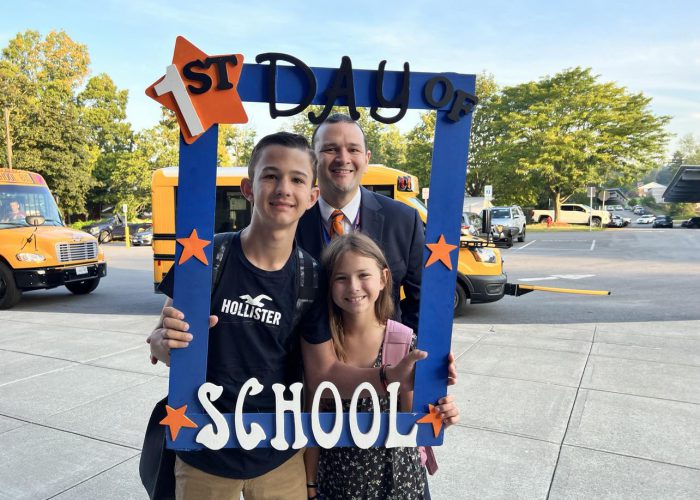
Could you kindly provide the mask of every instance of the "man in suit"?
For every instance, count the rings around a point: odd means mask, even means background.
[[[368,168],[371,153],[367,148],[365,136],[359,124],[345,114],[333,114],[317,127],[312,138],[312,145],[318,157],[318,180],[320,195],[318,202],[301,218],[297,231],[297,240],[302,248],[317,258],[333,234],[359,231],[371,237],[385,253],[392,275],[394,286],[393,292],[395,303],[399,304],[401,285],[406,296],[397,308],[396,319],[417,331],[418,323],[419,299],[424,241],[424,226],[416,210],[390,198],[370,191],[360,186],[362,176]]]

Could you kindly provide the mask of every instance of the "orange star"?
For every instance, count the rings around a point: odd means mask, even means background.
[[[175,86],[183,91],[179,99],[190,102],[178,102],[175,97],[176,92],[167,89],[175,88],[169,80],[166,89],[156,89],[156,85],[167,79],[167,73],[145,90],[147,95],[176,113],[180,129],[186,142],[191,144],[215,123],[248,123],[248,118],[236,88],[243,66],[243,58],[241,54],[214,56],[209,56],[183,37],[177,36],[172,64],[176,66],[178,75],[182,84],[177,81]],[[194,109],[201,125],[201,129],[194,128],[192,134],[182,110]]]
[[[185,414],[187,408],[187,404],[177,409],[174,409],[168,405],[166,405],[167,416],[163,420],[159,421],[161,425],[167,425],[170,429],[172,442],[176,440],[180,430],[182,427],[193,428],[198,428],[197,424],[188,418]]]
[[[450,256],[450,252],[454,250],[457,246],[446,243],[445,236],[441,234],[437,243],[429,243],[425,245],[430,249],[431,253],[425,265],[426,268],[439,260],[450,270],[452,270],[452,264]]]
[[[435,437],[438,437],[443,424],[443,422],[438,411],[434,405],[429,404],[429,413],[417,421],[417,423],[425,423],[432,424],[433,429]]]
[[[209,240],[200,239],[197,234],[197,230],[194,228],[188,238],[178,238],[177,242],[183,246],[183,250],[178,264],[181,265],[193,256],[205,265],[209,265],[203,248],[210,244]]]

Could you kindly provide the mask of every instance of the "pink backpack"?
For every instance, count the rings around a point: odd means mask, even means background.
[[[407,326],[392,320],[388,320],[382,350],[382,364],[394,365],[398,363],[408,354],[413,335],[413,330]],[[421,464],[426,467],[431,476],[437,471],[438,467],[432,447],[429,446],[419,447],[421,459]]]

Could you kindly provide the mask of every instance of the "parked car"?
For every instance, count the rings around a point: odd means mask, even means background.
[[[152,226],[133,234],[130,234],[130,238],[132,245],[136,246],[145,245],[152,245],[153,234]]]
[[[516,205],[511,206],[499,206],[490,208],[491,216],[491,220],[492,228],[495,228],[494,239],[511,239],[517,237],[519,242],[524,242],[526,235],[526,218],[521,208]]]
[[[646,211],[644,207],[640,206],[635,206],[633,210],[633,213],[636,215],[645,215],[646,213]]]
[[[107,218],[83,227],[82,230],[96,237],[100,243],[106,243],[115,240],[125,240],[125,229],[123,217],[119,214],[115,214]],[[150,227],[152,223],[129,223],[130,234],[135,234],[140,230]]]
[[[478,237],[480,233],[482,224],[482,219],[480,215],[472,212],[463,212],[462,217],[461,231],[463,236],[474,236]]]
[[[625,227],[631,223],[631,218],[627,217],[622,217],[618,215],[615,214],[611,216],[611,222],[607,225],[610,227]]]
[[[696,229],[700,228],[700,217],[694,217],[682,222],[681,226],[685,228],[696,228]]]
[[[656,217],[653,223],[653,227],[655,228],[659,227],[662,228],[673,228],[673,219],[669,216],[665,215],[661,215]]]
[[[647,215],[643,215],[636,220],[635,222],[638,224],[649,224],[654,222],[655,218],[655,216],[651,214],[645,214]]]

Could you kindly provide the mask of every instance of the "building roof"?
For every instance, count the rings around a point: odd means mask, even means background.
[[[645,190],[657,188],[666,188],[667,186],[661,184],[656,182],[651,182],[639,187],[638,189],[643,189]]]
[[[663,197],[666,202],[700,202],[700,166],[696,165],[682,165],[676,173],[663,194]]]

